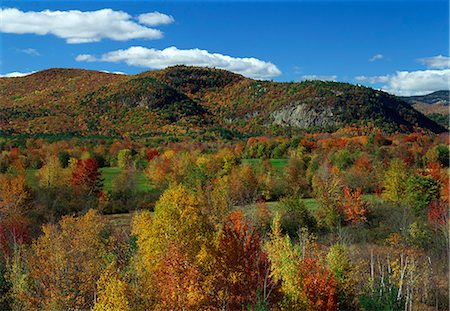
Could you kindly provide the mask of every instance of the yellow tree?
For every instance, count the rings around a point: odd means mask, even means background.
[[[8,257],[11,255],[11,251],[17,244],[21,244],[26,242],[27,235],[28,231],[29,221],[27,213],[29,212],[31,205],[31,201],[32,195],[31,190],[27,185],[24,171],[20,162],[16,163],[17,175],[0,175],[0,252],[3,256]]]
[[[403,160],[395,159],[391,161],[389,168],[386,172],[384,178],[384,185],[383,198],[388,201],[395,203],[397,205],[401,205],[406,198],[407,192],[407,187],[408,171],[406,166]]]
[[[27,186],[26,181],[25,173],[21,163],[17,163],[17,175],[10,175],[0,174],[0,212],[3,217],[10,216],[18,214],[22,214],[26,211],[30,201],[31,197],[31,189]]]
[[[147,308],[155,303],[155,298],[162,289],[157,287],[162,282],[156,282],[156,276],[174,263],[166,258],[170,254],[168,246],[172,244],[182,251],[181,255],[193,264],[200,263],[209,244],[212,233],[212,229],[208,223],[207,218],[201,211],[200,203],[196,196],[186,190],[183,186],[174,185],[165,191],[156,205],[153,218],[148,211],[137,214],[133,219],[132,232],[137,238],[138,252],[135,259],[137,272],[140,280],[142,291]],[[186,305],[191,305],[193,301],[184,301]],[[173,286],[177,286],[176,282],[172,282]]]
[[[54,187],[58,187],[67,184],[68,180],[68,173],[63,169],[57,156],[50,156],[47,161],[47,162],[37,173],[39,181],[40,186],[44,188]]]
[[[128,299],[128,284],[123,280],[117,267],[115,262],[112,262],[105,271],[101,274],[100,278],[97,282],[97,299],[94,306],[93,311],[127,311],[131,310]]]
[[[58,225],[51,224],[42,226],[43,234],[32,244],[32,253],[30,257],[30,264],[31,268],[30,275],[35,285],[35,293],[29,299],[35,302],[35,307],[45,309],[89,309],[93,306],[96,289],[96,283],[100,276],[105,252],[105,242],[100,234],[105,228],[105,223],[103,219],[97,212],[90,210],[86,215],[79,217],[72,217],[66,216],[62,218]]]

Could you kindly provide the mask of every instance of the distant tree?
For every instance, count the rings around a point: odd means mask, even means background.
[[[385,174],[384,179],[384,185],[383,198],[388,201],[395,203],[396,205],[400,205],[405,201],[407,193],[407,181],[409,174],[408,170],[404,162],[398,159],[393,159],[391,162],[389,167]]]
[[[440,191],[441,185],[433,177],[429,176],[416,175],[412,175],[407,179],[406,186],[406,196],[405,200],[408,205],[412,208],[416,216],[420,216],[420,215],[425,208],[429,206],[433,200],[439,199],[440,195]]]
[[[111,201],[112,207],[112,212],[120,212],[129,211],[133,210],[137,208],[137,202],[136,198],[137,190],[137,178],[136,171],[132,168],[128,168],[121,171],[119,175],[113,180],[112,185]]]
[[[305,195],[308,191],[309,186],[306,174],[307,164],[302,154],[297,154],[290,157],[287,165],[284,170],[284,179],[289,190],[290,190],[290,194],[295,195]]]
[[[122,169],[124,169],[131,165],[132,153],[133,152],[129,149],[124,149],[120,150],[117,156],[117,166]]]
[[[102,185],[103,181],[101,177],[101,172],[99,171],[99,167],[93,158],[89,158],[85,160],[78,160],[72,172],[70,183],[76,190],[88,196],[92,196],[97,197],[100,193],[102,189]]]
[[[450,166],[449,165],[450,157],[450,147],[447,145],[438,145],[436,148],[436,150],[438,154],[438,159],[441,164],[446,167]]]
[[[361,188],[357,188],[354,192],[349,187],[345,186],[343,189],[343,196],[342,203],[343,211],[345,215],[345,220],[352,223],[365,222],[367,221],[368,204],[363,199],[362,192]]]
[[[344,217],[341,202],[341,191],[342,187],[340,178],[337,173],[336,169],[328,167],[330,166],[325,162],[313,178],[312,182],[312,186],[315,198],[317,199],[319,206],[317,212],[318,222],[323,226],[334,227],[342,223]]]
[[[306,228],[311,231],[316,230],[316,221],[307,208],[304,203],[301,197],[291,196],[289,197],[285,197],[280,200],[280,205],[282,212],[281,224],[284,231],[286,233],[293,237],[297,236],[298,232],[301,228]]]
[[[230,194],[233,201],[235,205],[243,205],[252,203],[256,201],[258,193],[259,187],[259,183],[253,169],[250,165],[241,165],[241,166],[233,168],[230,174],[228,179],[228,183],[230,188]]]
[[[159,156],[159,154],[158,150],[154,149],[150,149],[146,150],[146,158],[148,163],[150,163],[155,157]]]
[[[43,167],[37,172],[37,176],[39,180],[39,185],[43,188],[55,188],[60,187],[67,184],[68,177],[66,173],[61,165],[60,160],[55,156],[50,156]]]
[[[32,192],[26,182],[25,173],[23,168],[21,162],[16,162],[16,175],[12,175],[0,174],[0,254],[6,258],[10,257],[15,247],[25,243],[29,240],[30,222],[29,216],[32,206]]]

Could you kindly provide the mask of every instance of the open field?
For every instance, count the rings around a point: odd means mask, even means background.
[[[276,171],[281,174],[283,170],[287,164],[288,163],[288,159],[269,159],[269,161]],[[255,168],[262,163],[262,160],[260,159],[243,159],[242,162],[243,163],[249,164],[253,166]]]
[[[117,167],[104,167],[99,169],[101,170],[103,181],[103,189],[110,192],[112,189],[113,182],[116,177],[121,173],[121,169]],[[148,181],[143,172],[137,172],[138,176],[137,177],[137,190],[140,192],[146,192],[152,190],[152,188],[149,184]],[[38,169],[27,169],[26,174],[27,182],[31,187],[36,188],[38,184],[38,179],[36,175]]]

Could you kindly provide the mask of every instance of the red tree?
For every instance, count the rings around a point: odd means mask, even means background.
[[[101,195],[102,185],[101,172],[99,171],[99,167],[95,160],[91,158],[84,160],[78,160],[76,167],[73,171],[71,176],[70,183],[73,187],[79,191],[88,195],[97,196]]]
[[[343,210],[346,217],[346,221],[349,221],[353,223],[362,222],[366,222],[367,220],[366,216],[367,212],[367,203],[363,201],[362,191],[360,187],[353,191],[348,187],[344,187],[343,192],[344,196],[342,202]]]
[[[332,273],[327,270],[317,259],[311,258],[306,258],[300,263],[300,267],[299,271],[301,276],[303,290],[308,306],[308,310],[326,311],[337,310],[338,308],[337,283]]]
[[[155,157],[159,156],[159,154],[158,150],[154,149],[148,149],[146,152],[146,158],[148,163],[152,161]]]
[[[277,285],[269,278],[270,264],[265,253],[261,250],[260,236],[254,227],[246,220],[241,211],[232,212],[222,231],[218,238],[217,259],[217,287],[222,294],[222,300],[221,305],[226,304],[228,310],[238,310],[248,305],[256,302],[257,294],[260,293],[264,302],[274,301],[277,296]]]

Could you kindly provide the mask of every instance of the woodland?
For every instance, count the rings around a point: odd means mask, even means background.
[[[402,133],[348,126],[337,131],[208,140],[182,139],[178,140],[122,137],[36,137],[5,134],[0,139],[0,310],[362,310],[448,310],[449,212],[449,133],[437,134],[416,131]]]

